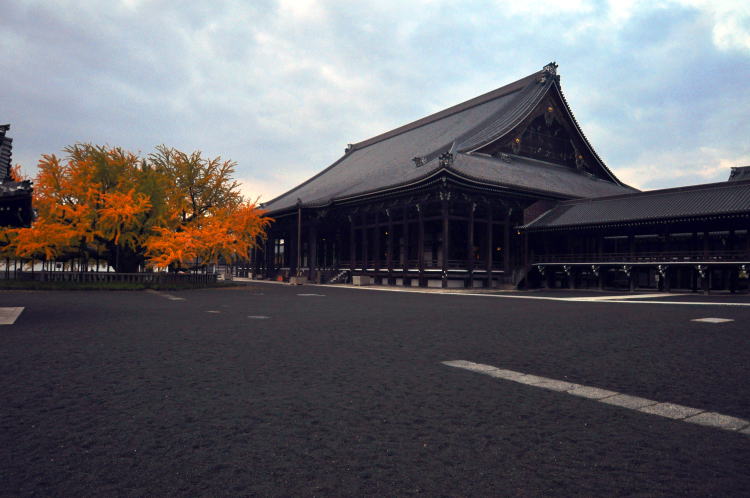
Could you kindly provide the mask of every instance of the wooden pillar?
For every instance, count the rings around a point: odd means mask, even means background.
[[[574,289],[575,287],[575,267],[573,266],[569,266],[567,273],[566,271],[567,277],[567,285],[568,289]]]
[[[387,231],[388,235],[387,242],[387,258],[388,284],[392,286],[393,282],[393,241],[394,237],[393,226],[392,213],[390,209],[386,209],[386,214],[388,218],[388,225]]]
[[[302,211],[301,206],[298,202],[297,217],[297,227],[296,225],[297,232],[296,236],[295,259],[296,263],[295,268],[293,273],[299,276],[301,273],[301,259],[302,237]]]
[[[468,275],[466,286],[469,288],[473,288],[473,274],[475,261],[474,260],[474,214],[477,203],[471,202],[469,208],[469,218],[467,230],[468,231],[466,253],[466,268]]]
[[[705,262],[708,262],[710,247],[710,235],[708,231],[704,230],[703,233],[703,258]]]
[[[636,251],[635,242],[635,237],[633,234],[629,234],[628,237],[628,247],[629,255],[631,262],[635,262],[635,249]]]
[[[503,233],[503,269],[507,274],[511,272],[510,263],[510,245],[512,225],[511,217],[512,219],[513,209],[508,209],[505,220],[505,227]]]
[[[711,273],[712,275],[711,268],[707,265],[706,264],[705,276],[702,283],[703,291],[704,295],[709,295],[712,282]]]
[[[632,266],[630,273],[629,280],[629,289],[631,293],[636,289],[636,285],[638,274],[638,270],[636,266]],[[631,262],[635,262],[636,258],[635,257],[636,246],[635,245],[635,236],[631,233],[628,237],[629,255]]]
[[[338,271],[340,270],[341,262],[342,238],[341,229],[337,227],[336,231],[335,242],[333,247],[333,251],[332,258],[333,267]]]
[[[264,278],[270,278],[270,272],[273,265],[273,240],[270,235],[266,240],[264,246],[264,261],[265,267]]]
[[[309,252],[308,257],[308,280],[313,281],[317,281],[317,224],[310,222],[308,230],[308,248]]]
[[[380,247],[381,238],[380,221],[379,213],[377,211],[375,214],[374,243],[374,268],[375,272],[379,272],[381,260]]]
[[[256,247],[253,248],[252,265],[252,269],[254,276],[257,276],[260,272],[261,265],[260,262],[262,250],[261,247],[262,240],[256,237]],[[98,261],[97,263],[97,273],[98,271]]]
[[[368,246],[367,229],[368,231],[367,222],[367,218],[366,213],[363,213],[362,216],[361,238],[362,242],[362,270],[364,275],[367,269],[369,255],[368,252]]]
[[[486,229],[486,234],[487,238],[486,245],[486,262],[487,280],[486,287],[491,289],[492,285],[493,247],[493,215],[491,203],[488,203],[487,209],[488,209]]]
[[[441,284],[442,288],[447,288],[448,274],[448,265],[450,245],[449,223],[449,206],[447,200],[441,200],[442,226],[442,271]]]
[[[403,241],[402,250],[403,258],[402,285],[407,287],[408,283],[407,275],[409,268],[409,233],[408,206],[404,206],[403,211],[403,228],[402,233]],[[418,204],[416,209],[419,209]]]
[[[526,280],[525,288],[529,288],[528,275],[529,277],[529,249],[528,232],[524,231],[522,235],[523,243],[523,274]],[[520,278],[519,281],[520,284]]]
[[[424,262],[424,244],[425,238],[424,227],[423,212],[422,206],[418,204],[417,206],[418,214],[418,254],[419,276],[419,286],[426,285],[424,278],[424,271],[425,267]]]
[[[350,227],[349,255],[350,259],[350,271],[353,273],[356,267],[356,237],[354,221],[355,217],[353,215],[349,215]]]
[[[691,292],[696,293],[698,289],[698,282],[699,276],[698,271],[694,268],[696,267],[691,266],[691,271],[690,275],[691,279]]]

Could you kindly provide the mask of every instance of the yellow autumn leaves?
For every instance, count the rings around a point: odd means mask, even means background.
[[[161,145],[154,153],[142,157],[115,147],[78,144],[65,149],[66,157],[61,159],[54,155],[44,155],[38,165],[38,174],[34,180],[33,206],[38,215],[30,228],[0,228],[0,252],[6,257],[53,259],[105,259],[118,271],[133,271],[142,266],[162,268],[216,262],[220,260],[246,259],[251,248],[263,237],[271,221],[251,202],[246,201],[239,192],[239,184],[232,178],[235,163],[217,158],[209,159],[196,152],[188,154]]]

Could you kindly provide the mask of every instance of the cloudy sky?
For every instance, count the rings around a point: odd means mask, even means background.
[[[279,0],[189,2],[137,0],[11,0],[3,3],[0,32],[3,53],[0,92],[0,123],[11,122],[15,161],[33,174],[38,157],[77,142],[117,145],[133,151],[150,152],[158,143],[235,160],[247,194],[267,201],[319,171],[342,155],[344,147],[473,97],[535,72],[550,61],[557,61],[564,91],[582,128],[604,161],[623,180],[643,190],[725,180],[731,166],[750,165],[750,4],[742,0],[624,1],[490,1],[392,0],[354,1]]]

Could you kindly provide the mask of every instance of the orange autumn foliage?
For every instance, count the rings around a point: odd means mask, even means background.
[[[255,205],[244,201],[232,176],[235,163],[218,159],[204,159],[198,151],[190,155],[163,146],[144,159],[119,148],[77,144],[65,149],[67,156],[64,160],[54,155],[42,155],[35,180],[33,204],[38,216],[31,227],[0,230],[0,253],[27,258],[105,257],[117,271],[134,271],[140,266],[163,268],[174,265],[215,262],[219,259],[246,259],[251,248],[263,237],[270,221]]]
[[[201,219],[201,223],[186,224],[180,231],[171,231],[165,228],[155,229],[156,233],[145,242],[146,254],[150,266],[163,267],[175,264],[182,265],[198,260],[216,264],[220,258],[229,261],[247,255],[256,244],[258,239],[265,237],[265,232],[272,220],[263,216],[264,212],[258,209],[254,204],[244,202],[235,207],[218,210],[211,216]]]

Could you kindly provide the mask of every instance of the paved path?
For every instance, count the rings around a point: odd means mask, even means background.
[[[244,287],[164,293],[132,292],[0,292],[1,307],[25,308],[13,324],[0,326],[0,487],[5,495],[124,496],[163,495],[495,495],[750,495],[750,438],[741,432],[681,421],[704,412],[750,421],[748,307],[670,304],[640,306],[603,300],[484,299],[442,294],[370,292],[343,288],[252,283]],[[588,397],[445,366],[452,359],[655,402],[632,409],[606,403]],[[678,301],[706,301],[704,296],[689,296]],[[733,320],[718,323],[693,320],[707,318]],[[644,413],[649,405],[662,414]]]

